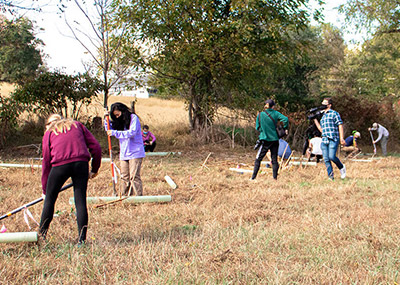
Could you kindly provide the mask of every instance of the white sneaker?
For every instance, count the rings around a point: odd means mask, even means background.
[[[344,164],[343,163],[343,167],[344,168],[340,169],[341,179],[345,179],[346,175],[346,168]]]

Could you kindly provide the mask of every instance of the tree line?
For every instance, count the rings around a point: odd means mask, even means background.
[[[349,49],[344,42],[341,30],[323,22],[320,9],[311,14],[307,0],[260,0],[242,1],[220,0],[183,0],[179,1],[140,0],[136,1],[108,0],[94,0],[98,15],[86,15],[96,40],[86,40],[89,35],[79,35],[72,22],[69,26],[77,40],[92,53],[95,73],[71,76],[58,72],[50,73],[42,62],[39,47],[42,43],[35,38],[32,23],[24,18],[13,20],[2,19],[0,29],[2,41],[0,48],[0,77],[2,81],[18,83],[18,88],[10,99],[1,98],[0,111],[11,104],[19,104],[35,112],[66,112],[65,106],[69,102],[89,105],[92,96],[101,91],[104,95],[104,104],[107,105],[108,90],[134,70],[146,71],[150,76],[150,84],[158,90],[159,96],[183,98],[187,105],[191,132],[205,141],[212,139],[212,127],[219,108],[228,108],[234,116],[254,121],[266,98],[274,98],[290,117],[294,129],[292,133],[301,135],[307,125],[306,110],[320,103],[321,99],[328,96],[337,99],[335,108],[341,113],[348,129],[363,129],[377,120],[400,134],[398,112],[399,88],[398,79],[399,45],[397,4],[378,0],[350,0],[339,9],[347,16],[348,22],[367,29],[372,36],[357,49]],[[0,113],[3,138],[11,127],[15,127],[6,116]],[[78,5],[84,14],[84,1],[74,0],[63,3]],[[79,117],[79,107],[75,107],[72,115]],[[311,17],[318,21],[319,25],[311,25]],[[87,46],[94,43],[92,49]]]

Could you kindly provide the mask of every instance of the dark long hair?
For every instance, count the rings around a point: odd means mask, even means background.
[[[133,113],[125,104],[118,102],[111,104],[110,116],[111,120],[111,125],[114,130],[122,130],[129,129],[131,118],[131,114]],[[113,112],[116,110],[121,111],[122,115],[118,118],[117,119]]]

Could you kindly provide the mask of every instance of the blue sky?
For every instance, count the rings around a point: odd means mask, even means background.
[[[44,52],[49,56],[46,59],[47,65],[52,69],[60,69],[70,74],[77,72],[83,72],[84,68],[82,62],[88,62],[92,58],[87,54],[85,49],[73,38],[71,32],[65,22],[64,16],[57,13],[58,10],[55,4],[49,4],[42,7],[42,12],[39,13],[29,12],[25,15],[36,21],[37,26],[44,29],[44,31],[38,31],[37,36],[45,42]],[[344,17],[338,14],[336,8],[341,4],[346,2],[346,0],[337,0],[331,1],[327,0],[324,7],[325,22],[329,22],[339,28],[343,25]],[[66,10],[65,15],[70,23],[79,19],[82,14],[70,1],[70,5]],[[359,34],[344,33],[344,39],[348,44],[354,39],[361,40]]]

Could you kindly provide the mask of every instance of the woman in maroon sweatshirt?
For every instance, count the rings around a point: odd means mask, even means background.
[[[40,226],[40,234],[45,240],[48,229],[53,217],[55,203],[61,188],[68,178],[72,179],[74,190],[74,197],[77,214],[78,231],[79,231],[78,243],[83,243],[86,239],[88,219],[86,200],[87,183],[89,178],[93,178],[96,176],[101,164],[101,149],[100,145],[94,137],[84,125],[71,119],[63,119],[60,115],[54,114],[47,119],[46,130],[42,143],[43,160],[42,165],[42,189],[45,196],[44,205],[41,217]],[[92,157],[91,170],[89,173],[89,162]]]

